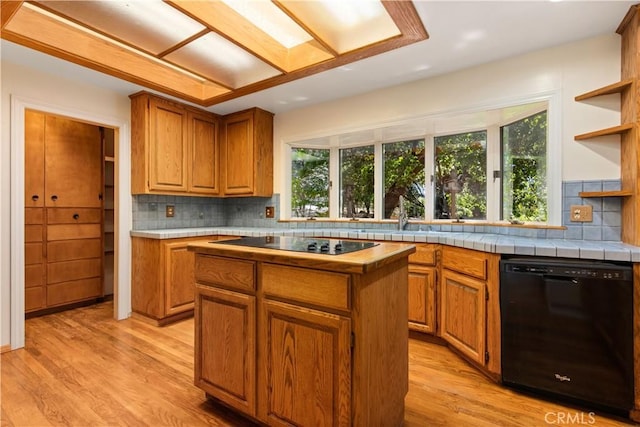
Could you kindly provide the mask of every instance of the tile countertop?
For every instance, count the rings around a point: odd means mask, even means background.
[[[348,239],[361,239],[383,241],[399,241],[421,243],[436,243],[494,253],[514,255],[539,256],[633,262],[640,262],[640,247],[619,242],[552,239],[542,239],[483,233],[416,231],[411,231],[340,229],[290,229],[234,227],[208,227],[206,228],[191,228],[131,231],[130,236],[157,239],[165,239],[217,235],[242,236],[284,236],[317,237]]]

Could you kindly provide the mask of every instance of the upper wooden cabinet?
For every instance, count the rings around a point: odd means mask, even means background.
[[[131,111],[132,139],[131,143],[132,161],[132,194],[186,194],[211,196],[219,194],[218,177],[218,125],[219,119],[217,115],[158,97],[144,92],[131,95]]]
[[[222,158],[221,169],[223,173],[222,177],[223,193],[228,196],[263,196],[267,197],[273,195],[273,114],[257,108],[231,114],[224,117],[221,135],[221,150]]]

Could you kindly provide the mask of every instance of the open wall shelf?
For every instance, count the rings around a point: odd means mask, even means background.
[[[573,138],[576,140],[585,140],[589,139],[603,136],[616,135],[616,134],[620,135],[625,133],[629,131],[633,128],[633,122],[624,124],[605,129],[577,135]]]
[[[575,101],[582,101],[586,100],[600,96],[613,94],[617,93],[621,93],[625,90],[631,87],[633,83],[633,79],[630,79],[622,81],[585,93],[575,97]]]
[[[615,191],[607,191],[585,192],[580,192],[578,197],[585,198],[609,197],[627,197],[632,195],[632,191],[628,190],[617,190]]]

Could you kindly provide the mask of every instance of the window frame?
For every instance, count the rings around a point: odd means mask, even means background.
[[[306,220],[307,218],[291,217],[291,154],[292,148],[330,149],[329,172],[330,177],[329,200],[329,217],[321,220],[330,221],[348,221],[349,218],[340,217],[339,194],[339,149],[374,145],[374,218],[361,218],[362,221],[381,222],[396,222],[391,219],[384,219],[383,208],[384,177],[383,158],[383,144],[420,139],[424,139],[425,151],[425,217],[420,220],[411,219],[415,222],[451,224],[452,219],[434,219],[434,196],[435,192],[434,171],[435,137],[483,130],[487,132],[486,168],[487,172],[487,212],[486,219],[480,220],[463,219],[465,223],[484,224],[509,224],[509,220],[500,220],[501,206],[502,178],[493,178],[493,171],[497,170],[501,171],[502,161],[502,151],[500,133],[501,127],[546,110],[547,114],[547,221],[538,223],[526,223],[551,227],[561,225],[562,211],[561,195],[562,187],[562,163],[561,116],[561,93],[557,90],[530,97],[514,99],[498,104],[488,104],[471,109],[458,110],[446,113],[423,116],[393,123],[386,123],[384,127],[364,127],[334,134],[329,133],[311,138],[298,138],[289,142],[283,141],[283,159],[287,166],[284,171],[284,175],[281,205],[281,220]],[[448,118],[474,113],[486,113],[526,105],[532,105],[520,114],[496,121],[488,126],[460,126],[437,132],[429,131],[428,120],[436,120],[441,117]],[[385,138],[384,129],[392,126],[401,128],[408,121],[410,130],[404,135]],[[370,137],[358,141],[345,143],[340,140],[349,140],[348,136],[359,132]],[[422,131],[415,130],[422,127]]]

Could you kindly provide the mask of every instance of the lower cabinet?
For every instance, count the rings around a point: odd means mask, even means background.
[[[350,318],[273,301],[264,301],[261,305],[261,352],[262,356],[260,390],[265,398],[261,400],[259,410],[260,418],[267,419],[270,425],[341,426],[350,424],[351,367],[350,350],[351,327]]]
[[[407,390],[408,362],[406,327],[406,292],[407,262],[398,261],[368,275],[349,274],[213,255],[197,253],[195,263],[195,384],[210,396],[268,425],[275,426],[305,426],[402,425],[405,397]],[[359,295],[359,288],[367,288]]]
[[[136,237],[132,237],[132,310],[155,321],[160,326],[192,315],[194,310],[194,254],[186,249],[189,243],[201,240],[209,241],[233,238],[228,236],[200,236],[196,237],[169,239],[156,239]]]
[[[203,390],[227,404],[251,416],[256,416],[255,341],[256,343],[256,296],[196,284],[195,323],[195,384]]]
[[[436,318],[437,308],[437,262],[440,251],[440,246],[433,244],[416,244],[416,252],[409,256],[408,299],[408,311],[409,329],[431,334],[435,334],[437,330]]]
[[[455,247],[445,246],[442,251],[442,267],[440,280],[439,317],[439,333],[452,347],[489,373],[497,377],[500,373],[500,329],[499,306],[499,255]]]

